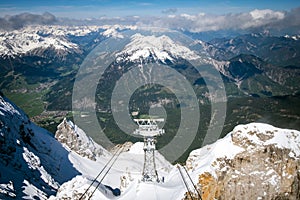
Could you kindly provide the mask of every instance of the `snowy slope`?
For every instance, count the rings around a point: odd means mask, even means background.
[[[61,184],[69,180],[73,177],[80,174],[73,166],[68,157],[69,152],[48,132],[32,123],[25,114],[12,103],[4,97],[0,96],[0,181],[0,199],[9,199],[14,196],[18,199],[25,198],[32,199],[36,197],[44,198],[52,194],[55,194],[60,184]]]
[[[96,155],[95,160],[82,156],[71,149],[68,145],[59,143],[52,135],[45,130],[38,127],[29,120],[25,113],[19,109],[7,99],[1,96],[0,99],[0,120],[1,118],[0,147],[0,198],[5,199],[14,198],[18,199],[25,198],[29,199],[40,198],[46,198],[50,195],[55,195],[58,188],[60,188],[58,195],[71,194],[75,192],[76,187],[83,188],[79,181],[85,181],[88,185],[113,155],[100,146],[92,143],[91,139],[87,137],[83,131],[70,122],[66,122],[68,126],[73,127],[70,131],[76,130],[77,137],[81,139],[81,147],[92,148],[85,151],[89,152],[96,149],[100,149],[101,153]],[[105,179],[103,183],[108,186],[115,188],[123,188],[128,192],[127,197],[136,195],[135,190],[130,190],[127,188],[136,188],[133,186],[138,184],[143,166],[143,161],[144,157],[142,148],[144,143],[137,143],[135,144],[126,144],[127,148],[121,153],[118,160],[114,165],[110,172],[111,174]],[[157,167],[160,177],[167,175],[173,167],[157,152]],[[101,184],[102,193],[100,189],[99,195],[105,196],[106,187]],[[64,187],[71,187],[71,190],[65,190]],[[124,186],[120,187],[121,183]]]
[[[154,185],[142,183],[141,178],[144,158],[143,143],[139,142],[129,147],[129,149],[124,149],[110,171],[103,181],[98,191],[94,194],[92,199],[111,199],[111,195],[107,190],[103,190],[104,185],[121,189],[122,194],[121,199],[153,199],[153,195],[157,195],[155,191],[160,188],[164,191],[161,192],[163,196],[173,195],[172,190],[183,189],[181,184],[172,184],[170,188],[162,183],[158,183]],[[73,163],[75,168],[79,170],[82,174],[82,176],[77,176],[70,181],[61,186],[56,197],[51,197],[51,199],[60,199],[64,197],[70,197],[78,199],[85,190],[91,183],[93,179],[111,158],[112,154],[98,157],[96,161],[88,159],[84,159],[77,154],[71,153],[70,158]],[[158,172],[160,178],[167,176],[173,168],[157,151],[156,154],[156,164]],[[152,192],[145,196],[146,195],[142,192],[148,187],[152,188]],[[89,191],[88,196],[93,191],[97,184],[97,181]],[[102,177],[101,175],[98,179],[99,181]],[[142,190],[140,193],[139,190]]]
[[[189,60],[193,60],[199,57],[197,54],[188,48],[175,42],[169,37],[165,35],[159,36],[152,35],[148,36],[140,34],[141,33],[137,33],[131,36],[131,40],[120,53],[117,54],[117,62],[122,60],[135,62],[136,61],[144,60],[152,56],[156,61],[160,61],[164,63],[166,60],[173,61],[176,59],[181,58]]]
[[[287,150],[286,154],[294,159],[299,160],[300,150],[300,132],[292,130],[279,129],[266,124],[253,123],[251,124],[238,126],[224,138],[219,140],[215,143],[191,152],[186,165],[188,171],[192,178],[194,183],[198,183],[200,175],[211,174],[213,177],[218,179],[219,172],[230,170],[225,161],[236,159],[247,153],[254,153],[271,145],[278,147],[279,151]],[[127,152],[123,152],[111,171],[104,179],[100,188],[94,194],[92,199],[112,199],[114,198],[110,191],[105,189],[104,185],[108,185],[113,188],[120,188],[122,193],[118,199],[183,199],[185,195],[186,190],[179,173],[176,167],[164,166],[167,162],[157,153],[158,165],[158,174],[164,177],[164,183],[147,183],[141,182],[141,175],[143,158],[142,143],[135,143]],[[51,199],[61,199],[66,197],[79,198],[91,183],[92,179],[107,161],[105,158],[99,158],[96,162],[87,160],[83,162],[78,158],[74,158],[75,167],[83,174],[62,185],[56,197],[51,197]],[[264,167],[268,171],[260,171],[264,176],[260,175],[265,184],[269,184],[276,183],[276,174],[271,170],[272,166]],[[96,187],[96,182],[89,191],[87,195],[91,195],[91,191]],[[257,173],[253,168],[253,173]],[[288,176],[281,179],[290,178]],[[248,164],[251,169],[251,163]],[[268,177],[272,175],[273,179]]]
[[[157,152],[155,152],[156,156],[156,165],[160,180],[163,176],[166,181],[169,174],[175,174],[170,176],[171,183],[165,184],[161,183],[149,184],[141,182],[144,158],[143,144],[141,141],[134,144],[130,143],[126,143],[118,147],[124,147],[118,159],[113,166],[94,195],[92,199],[110,199],[114,197],[106,187],[107,186],[120,189],[122,194],[121,199],[152,199],[158,195],[167,199],[174,199],[175,195],[177,197],[180,193],[184,193],[184,188],[180,181],[179,174],[176,175],[176,170],[164,157]],[[53,196],[49,199],[63,199],[68,197],[72,199],[79,199],[80,197],[89,186],[97,175],[110,159],[112,157],[112,153],[107,152],[99,156],[96,156],[96,160],[83,157],[74,152],[70,152],[69,157],[74,166],[82,175],[74,177],[71,181],[67,182],[60,187],[56,196]],[[87,194],[87,195],[91,195],[91,193],[95,188],[98,182],[95,182]],[[85,137],[84,132],[78,131],[80,139]],[[58,126],[60,127],[67,122],[63,122]],[[102,175],[97,179],[99,180],[103,177]],[[147,196],[143,191],[147,190]],[[70,132],[65,134],[71,136]],[[158,189],[160,194],[157,194]]]

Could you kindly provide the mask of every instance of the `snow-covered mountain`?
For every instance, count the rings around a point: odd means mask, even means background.
[[[215,39],[209,43],[197,40],[190,46],[182,44],[174,38],[174,34],[153,32],[152,36],[149,32],[139,30],[134,26],[114,25],[92,26],[51,26],[27,26],[18,30],[0,32],[0,56],[3,81],[0,83],[10,91],[14,90],[17,86],[10,83],[16,74],[30,84],[37,84],[41,82],[50,81],[54,92],[50,92],[45,98],[51,110],[70,109],[64,102],[70,101],[70,90],[71,86],[69,80],[73,79],[77,70],[84,59],[94,48],[108,37],[124,38],[123,32],[127,30],[136,31],[128,43],[116,56],[117,69],[124,69],[124,65],[140,64],[150,62],[157,62],[170,65],[183,74],[194,84],[192,77],[201,79],[200,75],[196,77],[197,73],[191,72],[191,67],[185,67],[189,64],[183,61],[190,61],[200,57],[204,63],[212,64],[223,76],[225,84],[230,83],[231,95],[242,94],[260,96],[266,96],[270,94],[274,96],[295,94],[299,89],[298,83],[299,67],[290,63],[297,63],[299,59],[297,59],[299,46],[297,41],[289,38],[251,35],[246,35],[230,39]],[[286,66],[274,66],[267,61],[279,58],[285,63],[286,59],[292,61]],[[269,52],[270,48],[275,52],[284,56],[272,56]],[[194,43],[203,47],[196,50],[192,48]],[[285,49],[286,44],[291,47],[291,51]],[[59,99],[54,95],[64,96]],[[58,99],[63,102],[57,103]]]
[[[185,163],[195,181],[201,185],[202,199],[218,199],[222,198],[227,199],[299,199],[300,195],[300,172],[299,168],[300,162],[300,132],[295,130],[280,129],[267,124],[257,123],[236,126],[233,131],[224,138],[212,144],[191,152],[189,157]]]
[[[29,199],[44,199],[56,194],[57,189],[64,188],[62,184],[79,175],[78,179],[84,179],[89,183],[110,159],[112,154],[96,143],[79,128],[71,122],[65,120],[58,126],[58,130],[56,134],[57,141],[52,134],[32,123],[26,114],[6,98],[1,95],[0,100],[0,175],[0,199],[20,199],[24,198]],[[120,187],[120,177],[124,179],[122,183],[123,187],[127,187],[129,182],[133,181],[131,177],[140,177],[144,159],[143,150],[143,143],[132,144],[128,143],[124,145],[123,152],[112,169],[112,174],[109,179],[104,182],[109,186],[114,187]],[[173,167],[159,154],[157,154],[157,167],[160,172],[160,176],[167,174]],[[62,190],[71,194],[77,191],[72,191]]]
[[[158,36],[152,35],[149,36],[140,34],[141,33],[137,33],[131,36],[131,40],[120,53],[117,54],[117,61],[124,61],[139,62],[147,59],[152,58],[156,61],[159,61],[165,63],[166,60],[173,61],[179,58],[189,60],[193,60],[199,57],[197,54],[185,46],[179,44],[174,41],[169,37],[165,35]]]
[[[204,200],[225,198],[226,199],[274,199],[278,198],[299,199],[300,180],[299,176],[300,172],[299,168],[300,164],[300,132],[295,130],[290,130],[277,128],[270,125],[257,123],[238,126],[224,138],[219,140],[215,143],[196,150],[192,151],[186,162],[186,167]],[[175,166],[169,172],[158,170],[165,178],[163,183],[145,183],[140,181],[141,175],[140,176],[141,168],[135,163],[135,169],[128,167],[125,171],[124,164],[128,166],[128,162],[122,159],[126,158],[132,160],[132,155],[142,156],[142,144],[136,143],[131,148],[114,167],[113,172],[109,173],[103,182],[115,188],[121,188],[121,195],[118,199],[188,199],[189,197],[179,172]],[[92,169],[86,171],[85,176],[78,176],[61,186],[56,197],[53,196],[49,199],[78,199],[85,191],[91,183],[88,174],[94,170]],[[105,186],[101,186],[94,194],[91,199],[114,199],[112,194]],[[89,196],[97,184],[94,184],[88,194]]]
[[[79,51],[79,46],[76,44],[69,41],[66,37],[66,32],[58,27],[50,27],[46,26],[42,27],[37,26],[33,27],[34,26],[29,26],[20,30],[16,30],[9,32],[3,31],[0,35],[0,53],[2,57],[12,57],[12,58],[25,55],[34,55],[41,51],[49,48],[56,52],[59,57],[60,54],[65,55],[63,54]],[[80,32],[79,33],[77,28],[77,32],[69,32],[78,35],[86,34],[92,30]]]
[[[65,120],[59,125],[56,137],[64,143],[59,143],[51,134],[33,124],[26,115],[5,97],[1,96],[0,105],[1,130],[0,135],[0,197],[6,199],[12,198],[16,199],[27,198],[25,199],[47,198],[51,195],[50,199],[78,199],[90,185],[93,180],[113,155],[93,142],[81,129],[69,121]],[[238,126],[224,138],[214,143],[191,152],[186,162],[186,167],[190,176],[204,199],[217,199],[221,198],[230,199],[274,199],[278,198],[293,199],[299,199],[300,193],[300,132],[295,130],[280,129],[267,124],[254,123]],[[94,194],[91,199],[115,199],[112,190],[116,188],[120,189],[121,193],[118,199],[189,199],[188,194],[177,168],[166,161],[163,156],[156,152],[157,170],[160,177],[164,177],[164,181],[159,183],[146,183],[141,181],[141,175],[144,160],[143,143],[139,142],[134,144],[128,143],[119,146],[125,147],[117,160]],[[96,181],[86,195],[91,195],[98,182]]]
[[[129,29],[134,29],[134,26],[111,25],[99,26],[61,26],[57,25],[49,26],[44,26],[40,25],[38,26],[26,26],[22,29],[10,31],[0,30],[0,57],[6,58],[10,57],[11,58],[19,57],[27,55],[32,55],[47,56],[43,54],[45,54],[46,50],[54,51],[57,57],[63,57],[68,54],[77,53],[81,54],[83,50],[84,51],[83,47],[73,38],[81,38],[88,37],[93,34],[100,36],[107,37],[123,37],[119,32],[120,30]],[[92,37],[90,40],[96,44],[98,41],[97,37]]]
[[[70,121],[64,120],[59,126],[55,136],[33,124],[25,114],[7,99],[1,96],[0,103],[0,198],[32,199],[37,198],[66,199],[77,199],[87,188],[98,173],[112,157],[112,153],[104,149],[90,138],[78,127]],[[300,183],[299,161],[300,157],[300,137],[298,131],[280,129],[264,124],[250,124],[238,126],[224,138],[215,143],[192,152],[186,162],[186,167],[194,182],[203,195],[203,199],[217,199],[223,197],[227,199],[271,199],[282,198],[299,199]],[[238,39],[225,41],[218,40],[210,45],[197,40],[214,59],[208,56],[203,59],[214,66],[225,78],[223,82],[236,84],[238,89],[244,90],[248,94],[254,93],[258,94],[277,95],[274,91],[279,91],[282,95],[290,87],[292,92],[297,90],[296,82],[299,71],[296,67],[283,68],[275,67],[256,56],[244,55],[234,55],[242,52],[245,44],[249,46],[249,52],[255,52],[258,48],[247,42],[248,38],[253,39],[262,38],[264,42],[266,37],[246,36],[241,44]],[[97,45],[101,39],[109,37],[123,38],[121,30],[134,29],[134,27],[110,26],[68,27],[63,26],[33,26],[10,32],[0,32],[0,57],[13,59],[21,56],[43,56],[51,51],[57,57],[75,53],[81,54],[85,46]],[[160,177],[164,177],[164,182],[152,184],[141,182],[141,173],[144,159],[142,143],[126,144],[124,150],[94,195],[92,199],[109,199],[114,198],[109,188],[118,188],[122,191],[119,199],[181,199],[188,198],[185,187],[180,176],[178,169],[167,162],[163,156],[156,152],[158,173]],[[148,61],[153,61],[165,64],[172,63],[172,67],[176,68],[177,61],[184,60],[192,60],[199,57],[199,53],[188,48],[165,35],[156,36],[137,33],[132,36],[130,41],[116,57],[117,64],[124,62],[130,64],[142,64]],[[194,80],[196,73],[191,75],[185,74],[189,80]],[[223,56],[224,52],[230,59],[218,59]],[[287,38],[287,42],[294,44],[294,39]],[[14,72],[23,73],[23,67],[18,71],[15,67]],[[43,68],[38,65],[32,72]],[[112,77],[117,70],[112,70]],[[283,87],[287,80],[287,87]],[[61,81],[56,84],[62,86]],[[181,72],[186,68],[180,68]],[[91,190],[95,189],[95,183]],[[267,44],[265,49],[270,48]],[[279,38],[270,38],[274,40]],[[228,49],[224,48],[229,45]]]
[[[170,37],[166,34],[158,35],[146,35],[142,33],[136,33],[130,37],[130,42],[126,45],[122,51],[116,54],[116,61],[123,69],[126,64],[132,65],[132,63],[136,64],[142,68],[143,63],[153,62],[157,62],[169,65],[170,63],[176,70],[176,63],[180,69],[180,62],[184,60],[190,62],[194,60],[198,62],[209,64],[213,66],[222,76],[225,82],[233,83],[238,90],[247,95],[251,94],[262,95],[269,93],[276,95],[288,94],[293,90],[297,90],[295,85],[289,85],[289,80],[293,80],[293,82],[297,82],[299,71],[298,67],[281,67],[274,65],[255,55],[255,52],[258,52],[258,45],[246,54],[239,49],[248,47],[241,46],[249,40],[254,38],[260,42],[260,40],[266,40],[270,46],[275,42],[279,42],[284,43],[281,38],[277,37],[257,36],[248,35],[241,37],[245,40],[243,44],[238,43],[238,38],[234,40],[226,41],[226,44],[221,43],[211,44],[200,40],[196,40],[189,44],[182,44],[174,37]],[[278,89],[286,86],[286,90]],[[230,44],[228,48],[224,47],[228,43]],[[194,50],[193,45],[197,46]],[[238,50],[233,51],[234,47]],[[257,84],[256,80],[260,80]],[[237,52],[242,52],[241,54]]]
[[[29,119],[27,115],[7,99],[1,95],[0,98],[0,199],[8,199],[12,198],[17,199],[25,198],[30,199],[39,198],[43,199],[52,194],[55,194],[60,185],[75,176],[80,174],[73,165],[68,158],[70,152],[62,146],[50,133],[32,123]]]

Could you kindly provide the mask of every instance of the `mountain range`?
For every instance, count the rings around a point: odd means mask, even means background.
[[[156,63],[169,66],[184,76],[192,86],[199,101],[201,116],[197,138],[181,160],[185,161],[190,150],[199,148],[212,117],[210,112],[211,102],[207,86],[203,78],[188,61],[199,56],[206,62],[212,65],[219,73],[225,88],[227,109],[222,137],[224,136],[238,124],[256,121],[264,122],[282,127],[296,129],[300,129],[299,82],[299,36],[273,36],[264,33],[237,35],[207,40],[196,34],[185,32],[186,35],[190,35],[194,43],[187,47],[166,34],[157,35],[145,34],[141,32],[134,26],[112,25],[108,26],[77,26],[37,25],[11,31],[1,31],[0,38],[1,60],[0,84],[2,92],[25,111],[34,122],[54,133],[58,124],[66,117],[72,120],[72,93],[74,81],[84,59],[92,52],[94,48],[111,38],[122,39],[126,31],[136,31],[122,51],[118,52],[115,60],[111,63],[104,76],[99,80],[101,84],[97,87],[96,104],[98,119],[109,139],[116,143],[123,143],[128,140],[136,143],[137,139],[125,135],[115,124],[110,107],[110,99],[114,84],[128,71],[138,64]],[[138,111],[139,116],[147,115],[151,106],[160,105],[164,106],[169,117],[166,126],[170,133],[175,133],[178,128],[180,109],[176,96],[168,89],[159,85],[151,85],[138,89],[133,95],[129,107],[130,113]],[[158,146],[162,146],[169,142],[172,135],[163,136]],[[91,135],[96,142],[101,142],[96,136]],[[123,137],[117,137],[115,133],[120,133]],[[193,45],[198,46],[198,50],[193,49]],[[136,78],[142,79],[144,75]]]
[[[300,200],[300,2],[293,0],[268,2],[258,1],[170,1],[73,1],[9,1],[1,0],[0,15],[0,199],[98,200],[127,199],[148,200],[158,199],[183,200]]]

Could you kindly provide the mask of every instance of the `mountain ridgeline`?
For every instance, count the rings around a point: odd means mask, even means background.
[[[296,37],[288,36],[280,37],[263,34],[249,34],[223,38],[216,38],[206,42],[202,40],[201,35],[186,33],[192,35],[194,42],[202,46],[201,52],[195,52],[190,48],[180,46],[177,42],[165,35],[157,36],[146,35],[136,32],[122,52],[118,53],[116,59],[107,69],[99,81],[96,97],[96,107],[99,121],[109,139],[116,143],[122,143],[128,140],[137,141],[121,131],[115,123],[111,111],[110,102],[111,94],[116,83],[124,74],[134,67],[148,63],[158,63],[169,66],[186,77],[192,86],[200,103],[201,119],[197,137],[188,151],[181,159],[185,160],[190,149],[199,148],[211,119],[210,110],[211,106],[207,87],[203,78],[188,61],[198,53],[219,71],[225,86],[227,101],[227,112],[223,132],[223,136],[231,130],[237,124],[256,121],[265,122],[287,128],[300,129],[300,86],[299,82],[300,72],[300,40]],[[0,83],[2,92],[28,113],[33,121],[52,132],[56,132],[56,127],[66,115],[71,119],[72,91],[77,72],[86,56],[98,45],[109,38],[122,38],[122,32],[137,29],[132,26],[115,25],[111,26],[29,26],[13,31],[2,31],[0,35],[1,61]],[[130,112],[138,111],[139,116],[147,115],[150,106],[161,104],[169,115],[165,126],[169,133],[160,140],[157,146],[162,146],[170,141],[177,130],[180,117],[180,106],[176,97],[168,88],[154,84],[141,87],[132,95],[129,106]],[[97,137],[93,137],[96,142],[100,142]],[[121,134],[125,137],[117,137],[116,134]]]

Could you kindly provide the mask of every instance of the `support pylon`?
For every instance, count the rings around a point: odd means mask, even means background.
[[[139,125],[139,127],[134,133],[134,134],[143,136],[144,138],[144,165],[142,175],[142,181],[147,182],[159,182],[158,174],[156,169],[155,158],[155,148],[156,138],[154,137],[164,134],[164,129],[160,129],[157,124],[158,122],[162,122],[165,120],[161,119],[137,119],[133,120]]]

